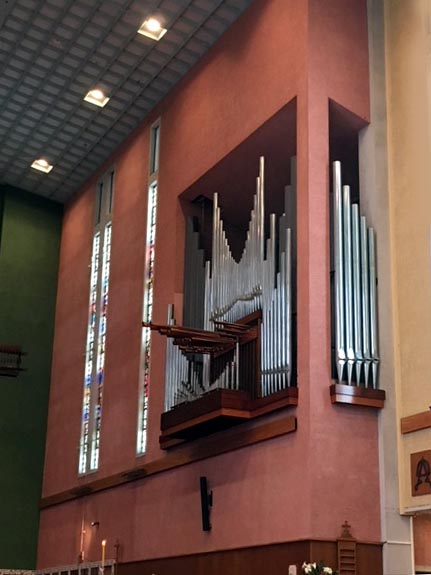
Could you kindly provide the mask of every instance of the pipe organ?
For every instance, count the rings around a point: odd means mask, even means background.
[[[335,360],[338,382],[346,382],[350,385],[361,385],[372,388],[378,388],[379,355],[378,349],[376,273],[375,234],[373,228],[368,228],[365,216],[359,216],[359,205],[351,203],[349,186],[342,185],[341,164],[337,160],[333,165],[333,222],[334,274]]]
[[[291,228],[295,215],[285,213],[279,218],[274,214],[269,215],[269,231],[265,234],[265,198],[264,159],[261,157],[249,227],[240,261],[233,259],[221,214],[218,195],[214,193],[212,231],[212,251],[210,260],[203,262],[203,251],[199,248],[198,233],[188,226],[184,302],[193,309],[183,309],[190,328],[175,326],[173,305],[169,307],[167,328],[151,326],[167,336],[165,412],[182,402],[194,400],[210,390],[222,388],[248,392],[252,398],[267,396],[292,385],[292,246]],[[291,160],[292,184],[285,189],[285,207],[295,205],[295,159]],[[201,285],[203,297],[197,293]],[[200,310],[199,301],[204,306]]]

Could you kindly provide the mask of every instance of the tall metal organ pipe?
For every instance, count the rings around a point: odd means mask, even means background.
[[[335,362],[338,381],[353,385],[361,385],[374,388],[378,388],[378,368],[380,361],[378,353],[377,296],[377,282],[375,248],[375,235],[373,230],[367,227],[366,218],[359,215],[359,206],[351,203],[349,186],[342,186],[341,163],[336,161],[333,165],[334,289],[335,339]]]

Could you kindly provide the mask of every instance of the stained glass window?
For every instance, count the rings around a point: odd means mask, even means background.
[[[143,321],[148,322],[152,321],[153,289],[154,267],[155,245],[156,217],[157,203],[157,184],[153,183],[149,188],[148,203],[147,231],[146,250],[145,277],[143,317]],[[148,415],[149,376],[150,358],[151,330],[148,328],[143,328],[142,343],[142,352],[143,356],[142,365],[142,375],[140,405],[140,417],[138,435],[138,452],[143,453],[146,449],[147,423]]]
[[[160,134],[160,122],[158,121],[153,126],[151,130],[150,153],[150,182],[148,190],[147,220],[146,231],[146,246],[144,286],[143,317],[143,322],[152,322],[154,269],[157,204],[157,189],[158,165]],[[142,336],[141,361],[141,369],[139,399],[139,413],[137,443],[137,454],[145,454],[147,443],[148,403],[150,384],[150,363],[151,341],[151,329],[143,327]]]
[[[100,438],[104,376],[105,354],[108,302],[112,225],[113,172],[109,172],[97,186],[95,209],[95,227],[92,252],[90,278],[90,287],[84,383],[79,462],[79,473],[83,474],[97,469],[99,461]]]

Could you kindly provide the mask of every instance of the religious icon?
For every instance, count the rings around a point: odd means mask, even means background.
[[[411,474],[412,496],[426,495],[431,494],[431,450],[429,450],[411,454]]]

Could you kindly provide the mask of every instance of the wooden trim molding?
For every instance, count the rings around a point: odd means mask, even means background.
[[[421,412],[405,417],[401,418],[401,433],[406,434],[424,429],[431,428],[431,407],[429,411]]]
[[[220,550],[187,555],[162,558],[146,559],[141,561],[122,563],[121,558],[118,567],[118,575],[152,575],[156,573],[175,573],[175,575],[217,575],[224,573],[231,575],[247,575],[261,573],[267,575],[284,575],[288,573],[290,566],[295,566],[297,575],[301,572],[301,566],[304,561],[308,562],[321,561],[339,571],[341,575],[383,575],[382,554],[382,543],[367,543],[360,541],[355,542],[356,552],[354,569],[342,562],[343,572],[338,564],[338,541],[328,540],[304,539],[293,541],[264,545]]]
[[[330,386],[331,403],[354,405],[366,407],[370,407],[380,409],[384,407],[385,395],[385,390],[366,388],[361,386],[357,386],[335,383]]]
[[[274,421],[264,423],[258,426],[238,429],[229,429],[194,442],[177,448],[165,456],[140,466],[109,476],[84,483],[72,489],[42,498],[39,508],[43,509],[95,493],[99,492],[166,471],[251,445],[294,432],[297,428],[297,421],[295,416],[287,416]]]

